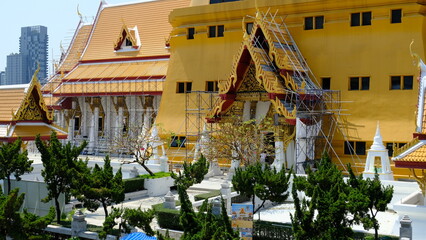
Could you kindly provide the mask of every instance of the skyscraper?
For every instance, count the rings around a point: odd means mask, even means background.
[[[6,77],[6,75],[5,71],[0,71],[0,85],[5,85]]]
[[[12,54],[7,56],[6,79],[7,79],[6,84],[22,84],[30,82],[31,77],[40,63],[40,70],[38,74],[38,79],[43,82],[47,77],[47,72],[48,42],[47,27],[41,26],[30,26],[28,27],[22,27],[20,41],[19,54]]]

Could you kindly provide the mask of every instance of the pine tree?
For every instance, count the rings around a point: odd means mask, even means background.
[[[295,211],[294,215],[291,215],[293,230],[296,239],[347,239],[351,237],[353,233],[350,227],[354,220],[348,217],[350,213],[347,205],[349,188],[343,180],[342,172],[333,164],[328,156],[324,155],[319,163],[318,170],[314,172],[309,170],[307,178],[303,177],[294,177],[293,192]],[[295,192],[296,190],[304,192],[306,196],[312,198],[309,200],[303,199],[301,203]],[[314,216],[314,211],[317,214]]]
[[[366,178],[368,179],[363,179],[362,175],[356,177],[350,166],[348,166],[350,177],[348,181],[350,188],[349,200],[348,204],[350,209],[354,214],[357,223],[361,222],[366,230],[374,228],[375,232],[375,239],[379,240],[378,231],[380,226],[378,221],[376,218],[378,211],[387,211],[387,205],[392,200],[393,192],[393,186],[384,187],[381,183],[379,176],[376,171],[374,179]]]
[[[263,202],[255,209],[254,213],[258,212],[263,207],[266,200],[269,200],[280,203],[285,201],[288,197],[287,191],[289,186],[289,180],[291,176],[291,172],[286,172],[284,168],[281,171],[277,172],[275,168],[272,168],[268,165],[257,162],[247,166],[244,168],[237,168],[233,177],[232,182],[235,190],[239,193],[252,199],[252,204],[255,205],[255,199],[256,195]]]
[[[179,172],[178,174],[171,172],[171,176],[175,181],[176,186],[180,186],[184,188],[185,190],[187,189],[194,184],[201,183],[204,178],[205,174],[209,171],[208,170],[209,165],[205,157],[201,154],[201,155],[197,162],[191,163],[184,162],[183,167],[183,172]]]
[[[124,185],[122,178],[121,167],[114,176],[113,172],[113,168],[111,167],[109,155],[104,158],[104,165],[101,169],[97,163],[94,168],[87,174],[83,176],[84,181],[79,181],[75,183],[76,189],[73,189],[73,193],[83,204],[88,210],[94,212],[102,205],[106,218],[108,215],[107,207],[114,203],[119,203],[125,200]],[[79,183],[81,185],[77,187]]]
[[[87,173],[87,161],[78,160],[78,157],[87,144],[86,142],[79,146],[72,146],[70,142],[63,146],[58,139],[55,132],[52,132],[49,142],[45,142],[41,140],[40,135],[37,135],[36,140],[36,145],[41,155],[41,161],[42,159],[44,169],[42,169],[41,173],[47,186],[48,194],[42,201],[47,202],[53,199],[55,204],[57,222],[60,223],[61,209],[60,210],[59,198],[61,194],[66,194],[70,192],[72,185],[74,179],[82,176]]]
[[[33,167],[31,167],[32,161],[28,159],[28,154],[27,150],[21,151],[22,141],[19,137],[17,140],[11,143],[2,144],[0,148],[0,179],[6,178],[7,182],[8,190],[8,194],[11,190],[11,186],[10,179],[11,175],[14,175],[17,181],[21,180],[20,176],[33,170]]]

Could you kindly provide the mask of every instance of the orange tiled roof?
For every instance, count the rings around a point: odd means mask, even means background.
[[[65,56],[65,59],[61,62],[59,67],[57,71],[58,73],[63,72],[68,72],[70,71],[77,65],[80,58],[86,45],[92,29],[92,25],[83,25],[77,29],[72,41],[69,47]]]
[[[423,145],[421,146],[405,156],[397,160],[397,161],[406,162],[422,162],[426,163],[426,145]]]
[[[62,81],[79,80],[89,80],[98,79],[102,80],[121,79],[136,79],[145,77],[156,76],[165,76],[167,72],[168,60],[161,61],[145,61],[123,62],[103,64],[81,64],[75,69],[67,75],[65,77]]]
[[[171,29],[168,18],[170,13],[173,9],[185,7],[189,6],[191,0],[157,0],[159,1],[143,2],[122,5],[108,6],[101,9],[96,20],[86,48],[84,52],[81,61],[91,60],[125,58],[170,55],[165,48],[165,41],[169,36]],[[141,44],[139,51],[135,52],[121,53],[114,52],[114,43],[116,42],[123,25],[124,24],[129,28],[137,27]]]
[[[21,104],[21,103],[25,96],[25,88],[29,86],[26,84],[24,85],[18,85],[15,87],[4,87],[0,88],[0,121],[11,121],[13,116],[11,115],[14,113],[18,110]]]

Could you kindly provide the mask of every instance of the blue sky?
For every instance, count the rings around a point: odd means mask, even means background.
[[[0,38],[0,71],[4,71],[6,64],[6,56],[10,54],[19,52],[19,40],[21,27],[27,26],[42,25],[48,27],[49,45],[48,49],[49,53],[49,62],[52,58],[58,59],[60,51],[60,41],[65,48],[69,42],[79,21],[77,13],[77,5],[82,15],[91,19],[96,15],[101,0],[0,0],[0,28],[2,31]],[[109,4],[114,4],[132,2],[132,0],[105,0]],[[51,64],[49,64],[49,73],[51,68]]]

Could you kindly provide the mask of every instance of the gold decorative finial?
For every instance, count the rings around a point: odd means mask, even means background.
[[[62,41],[60,41],[60,49],[62,55],[65,51],[62,44]]]
[[[33,75],[31,82],[36,81],[37,82],[38,81],[38,77],[37,76],[40,70],[40,64],[41,63],[37,62],[37,68]]]
[[[80,18],[81,21],[83,17],[80,11],[79,10],[79,5],[77,5],[77,13]]]
[[[410,44],[409,48],[410,52],[411,57],[412,55],[413,60],[413,64],[419,67],[420,67],[420,64],[421,60],[420,56],[412,51],[412,46],[414,43],[414,39],[413,39]]]

